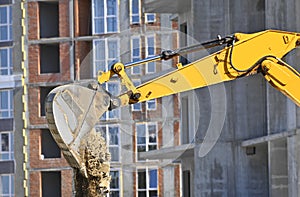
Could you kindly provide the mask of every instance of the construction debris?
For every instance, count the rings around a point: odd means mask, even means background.
[[[82,156],[83,156],[82,160],[84,161],[86,168],[86,174],[82,173],[84,171],[79,169],[74,168],[75,192],[76,192],[75,197],[101,197],[105,196],[109,191],[109,186],[111,178],[109,174],[110,168],[110,162],[111,156],[107,148],[105,139],[101,135],[101,134],[97,132],[93,129],[89,134],[88,137],[81,141],[80,150]]]

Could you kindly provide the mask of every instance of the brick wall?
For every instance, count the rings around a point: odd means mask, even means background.
[[[41,130],[37,129],[38,130],[30,130],[29,139],[30,137],[30,152],[29,156],[30,162],[30,167],[33,168],[46,169],[55,167],[56,168],[64,168],[69,166],[67,162],[61,154],[61,158],[52,158],[42,159],[41,156]]]
[[[79,79],[88,79],[92,78],[93,68],[92,63],[93,65],[92,58],[93,54],[92,51],[92,42],[80,41],[75,43],[75,64],[76,74]]]
[[[38,197],[42,196],[41,189],[41,173],[38,171],[32,171],[29,176],[30,178],[30,187],[29,185],[30,191],[30,196],[33,197]]]
[[[31,126],[42,125],[46,124],[46,118],[40,115],[40,84],[47,85],[53,83],[70,81],[70,46],[69,42],[63,42],[57,43],[59,46],[59,57],[60,73],[52,73],[40,74],[40,46],[39,41],[40,37],[39,16],[39,5],[37,1],[31,1],[27,3],[28,27],[28,37],[29,43],[28,50],[28,70],[29,84],[28,88],[29,102],[29,120]],[[61,158],[53,158],[41,159],[41,134],[42,130],[38,129],[31,129],[29,132],[29,145],[30,149],[29,154],[29,159],[30,175],[29,173],[30,196],[35,197],[40,197],[42,194],[42,184],[41,175],[42,171],[57,170],[61,169],[61,192],[63,197],[67,197],[72,196],[72,180],[73,173],[68,164],[61,154]],[[59,0],[59,37],[69,37],[69,0]],[[37,44],[32,44],[29,42],[35,42]]]
[[[175,192],[174,192],[176,197],[180,197],[181,196],[181,192],[180,188],[181,182],[180,175],[181,177],[180,170],[180,165],[177,165],[174,170],[174,180],[175,188]]]
[[[32,45],[29,45],[28,50],[28,54],[29,54],[28,58],[29,76],[29,83],[49,82],[68,81],[70,80],[70,44],[68,43],[60,43],[59,45],[59,49],[60,57],[59,55],[60,63],[60,73],[46,73],[40,74],[40,45],[36,44]]]
[[[59,36],[62,37],[68,37],[70,36],[69,25],[69,0],[59,0]]]
[[[61,185],[62,183],[61,187],[62,191],[62,197],[68,197],[72,196],[72,187],[73,175],[73,171],[71,170],[65,170],[61,171],[62,180]]]
[[[39,39],[39,24],[38,20],[39,16],[38,7],[38,2],[29,2],[27,3],[28,7],[27,6],[28,14],[28,24],[31,24],[29,25],[28,26],[28,39],[30,40],[34,40]],[[30,53],[29,54],[30,56]]]
[[[46,124],[46,118],[40,116],[40,96],[39,98],[40,91],[38,87],[30,87],[29,89],[28,87],[29,103],[28,101],[29,108],[28,106],[29,114],[29,120],[31,125]]]
[[[158,195],[159,197],[163,197],[164,195],[164,186],[163,182],[164,184],[163,177],[163,169],[159,168],[161,169],[158,169]]]
[[[30,175],[30,196],[35,197],[41,197],[42,187],[41,170],[47,171],[53,168],[61,168],[67,170],[61,170],[61,187],[62,197],[67,197],[72,196],[72,183],[73,171],[70,169],[66,169],[69,165],[61,154],[61,158],[41,159],[41,130],[37,129],[38,130],[30,130],[29,139],[30,146],[29,161],[31,170]],[[37,168],[39,170],[33,170]]]
[[[42,178],[41,171],[31,171],[29,177],[30,175],[30,196],[33,197],[41,197],[42,195]],[[72,170],[62,170],[61,173],[61,191],[62,197],[68,197],[72,196],[72,177],[73,175]]]
[[[35,2],[32,1],[28,2],[28,9],[27,7],[28,13],[28,39],[31,40],[38,40],[40,37],[40,33],[39,28],[40,30],[39,23],[39,6],[38,2]],[[67,0],[60,0],[59,3],[59,36],[62,37],[68,37],[70,36],[69,32],[69,1]]]
[[[75,10],[74,11],[75,17],[74,15],[75,21],[75,36],[86,36],[91,35],[91,23],[86,21],[88,20],[86,19],[90,19],[92,18],[91,13],[91,1],[89,1],[75,0],[74,3]]]

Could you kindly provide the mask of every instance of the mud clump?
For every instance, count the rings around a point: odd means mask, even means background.
[[[110,164],[111,156],[107,148],[105,139],[101,135],[101,134],[97,132],[93,129],[86,138],[81,141],[80,150],[80,155],[82,155],[85,166],[85,169],[74,169],[75,189],[76,197],[104,197],[109,191],[109,186],[111,178],[109,174],[110,168]]]

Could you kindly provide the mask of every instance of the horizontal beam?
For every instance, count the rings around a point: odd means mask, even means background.
[[[176,159],[186,152],[194,149],[195,148],[195,144],[185,144],[183,145],[167,147],[156,150],[144,152],[139,153],[140,158],[145,159]]]
[[[191,8],[191,0],[184,0],[186,1],[178,0],[145,0],[143,6],[143,7],[147,13],[181,13],[189,11]]]
[[[300,129],[293,129],[295,130],[286,131],[274,134],[272,134],[265,136],[257,138],[246,140],[241,143],[242,148],[243,147],[247,147],[256,145],[264,143],[271,141],[277,140],[289,137],[295,135],[300,134]]]

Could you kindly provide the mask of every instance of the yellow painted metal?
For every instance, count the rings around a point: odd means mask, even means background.
[[[128,76],[125,70],[124,64],[120,63],[115,63],[117,64],[114,64],[112,69],[106,72],[100,72],[98,76],[98,81],[101,85],[102,84],[108,81],[109,81],[114,74],[117,74],[118,76],[121,80],[122,84],[126,86],[126,88],[132,92],[133,93],[137,93],[137,92],[136,88],[131,80]]]
[[[132,93],[136,93],[137,92],[136,88],[133,83],[130,79],[125,71],[124,65],[121,63],[116,63],[114,66],[114,70],[118,75],[121,80],[122,84],[124,84],[128,90],[132,91]]]
[[[22,13],[21,18],[21,26],[22,30],[21,43],[22,58],[21,63],[21,67],[23,71],[22,80],[22,84],[23,92],[22,96],[23,110],[22,114],[23,124],[23,158],[24,156],[23,165],[23,169],[24,173],[23,184],[24,194],[22,195],[26,197],[29,196],[28,168],[27,168],[29,157],[27,149],[28,147],[28,136],[27,132],[28,124],[28,116],[26,112],[27,112],[28,106],[28,100],[27,98],[28,90],[26,82],[27,76],[26,59],[27,61],[26,44],[26,36],[27,32],[26,25],[26,17],[27,17],[26,13],[27,13],[25,4],[26,2],[27,1],[23,0],[20,3],[20,8]]]
[[[111,70],[110,70],[106,72],[99,71],[98,74],[98,81],[101,85],[102,84],[110,80],[111,78],[115,73]]]
[[[133,104],[131,103],[141,102],[181,92],[236,79],[236,78],[256,73],[262,59],[267,56],[274,56],[280,58],[299,45],[300,34],[296,33],[273,30],[269,30],[252,34],[246,34],[238,33],[234,36],[238,39],[233,46],[227,47],[217,52],[189,64],[183,67],[179,67],[174,71],[159,77],[137,87],[137,90],[142,96],[137,100],[130,99],[130,92],[120,95],[122,105]],[[277,72],[273,78],[279,77],[280,70]],[[231,50],[233,50],[231,55],[230,56]]]
[[[300,106],[300,92],[299,88],[300,82],[300,76],[298,72],[290,66],[287,64],[279,60],[273,59],[271,60],[266,60],[262,62],[262,68],[264,71],[264,75],[266,79],[271,85],[284,94],[292,100],[299,106]]]

